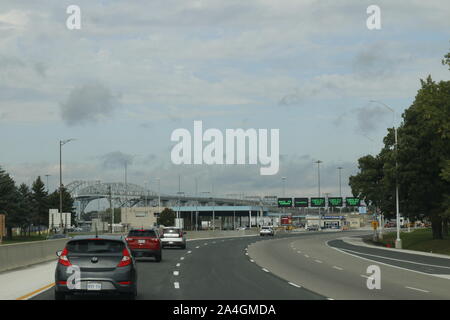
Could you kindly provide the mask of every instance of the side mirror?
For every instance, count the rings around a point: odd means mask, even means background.
[[[62,250],[58,250],[56,253],[57,256],[60,257],[62,252]]]

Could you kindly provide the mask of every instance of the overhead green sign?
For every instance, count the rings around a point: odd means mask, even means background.
[[[329,197],[328,200],[328,206],[331,207],[342,207],[343,205],[343,198],[341,197]]]
[[[346,197],[346,206],[350,207],[353,206],[360,206],[360,204],[361,200],[359,198],[353,197]]]
[[[297,207],[308,207],[309,205],[309,203],[308,198],[294,198],[294,206]]]
[[[292,207],[292,198],[278,198],[278,207]]]
[[[318,198],[311,198],[311,207],[325,207],[325,198],[321,197],[316,197]]]

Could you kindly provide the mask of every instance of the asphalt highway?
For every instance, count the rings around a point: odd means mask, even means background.
[[[245,249],[253,242],[272,238],[251,236],[251,237],[199,240],[189,241],[186,250],[174,248],[163,249],[163,260],[158,263],[151,258],[137,259],[138,277],[138,300],[221,300],[225,299],[236,300],[311,300],[326,299],[326,297],[316,294],[304,288],[299,288],[291,285],[286,281],[263,270],[249,258]],[[32,298],[36,300],[53,300],[53,289],[52,288]],[[104,299],[109,297],[83,296],[85,297],[71,297],[68,299]],[[290,235],[281,235],[277,237],[285,237]]]
[[[441,259],[411,254],[398,253],[380,249],[355,246],[342,241],[342,237],[357,236],[369,233],[360,231],[352,232],[308,232],[293,234],[279,234],[274,237],[246,237],[189,241],[187,249],[163,249],[163,261],[158,263],[151,259],[138,259],[138,299],[149,300],[312,300],[335,299],[450,299],[449,259]],[[379,265],[381,273],[381,289],[369,289],[366,284],[370,275],[366,269],[372,265]],[[32,298],[39,300],[53,300],[52,288]],[[82,298],[98,299],[94,296]],[[69,299],[79,299],[82,297],[72,297]]]

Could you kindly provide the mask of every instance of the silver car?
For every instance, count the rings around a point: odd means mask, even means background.
[[[162,248],[169,247],[181,247],[182,249],[186,249],[186,240],[185,236],[186,232],[184,232],[181,228],[175,227],[164,227],[162,230],[160,239]]]
[[[270,226],[262,226],[260,232],[260,236],[266,236],[264,235],[274,236],[274,229]]]
[[[64,300],[67,295],[84,294],[119,294],[129,299],[135,299],[137,292],[137,273],[135,260],[125,240],[120,237],[101,235],[103,236],[78,236],[68,241],[63,251],[56,252],[59,257],[55,273],[55,300]]]

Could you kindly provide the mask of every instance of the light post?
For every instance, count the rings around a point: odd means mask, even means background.
[[[340,167],[337,167],[339,174],[339,195],[342,199],[342,192],[341,177],[341,172],[343,168],[344,167],[338,166]],[[342,214],[342,205],[340,208],[340,214]]]
[[[63,187],[62,178],[62,146],[66,144],[71,141],[76,140],[74,139],[68,139],[64,140],[60,140],[59,142],[60,150],[60,189],[59,187],[60,204],[59,208],[60,214],[60,223],[61,233],[64,233],[64,229],[65,227],[63,223],[62,212],[62,191]]]
[[[314,162],[317,163],[318,169],[318,195],[319,199],[321,195],[320,182],[320,164],[324,162],[320,160],[318,160]],[[321,216],[320,207],[318,208],[319,224],[319,231],[321,227]]]
[[[396,191],[396,215],[397,237],[395,243],[395,247],[399,249],[403,248],[402,247],[402,242],[400,238],[400,222],[399,205],[398,176],[398,142],[397,129],[395,126],[396,114],[394,110],[393,109],[382,102],[377,100],[371,100],[370,102],[378,103],[382,105],[387,108],[387,109],[393,113],[393,124],[395,143],[395,147],[394,145],[396,164],[395,163],[396,171],[395,169]]]
[[[52,176],[50,174],[46,174],[45,177],[46,177],[46,181],[47,193],[49,192],[49,176]]]
[[[156,180],[158,183],[158,209],[160,212],[161,208],[161,200],[160,185],[160,178],[156,178]]]

